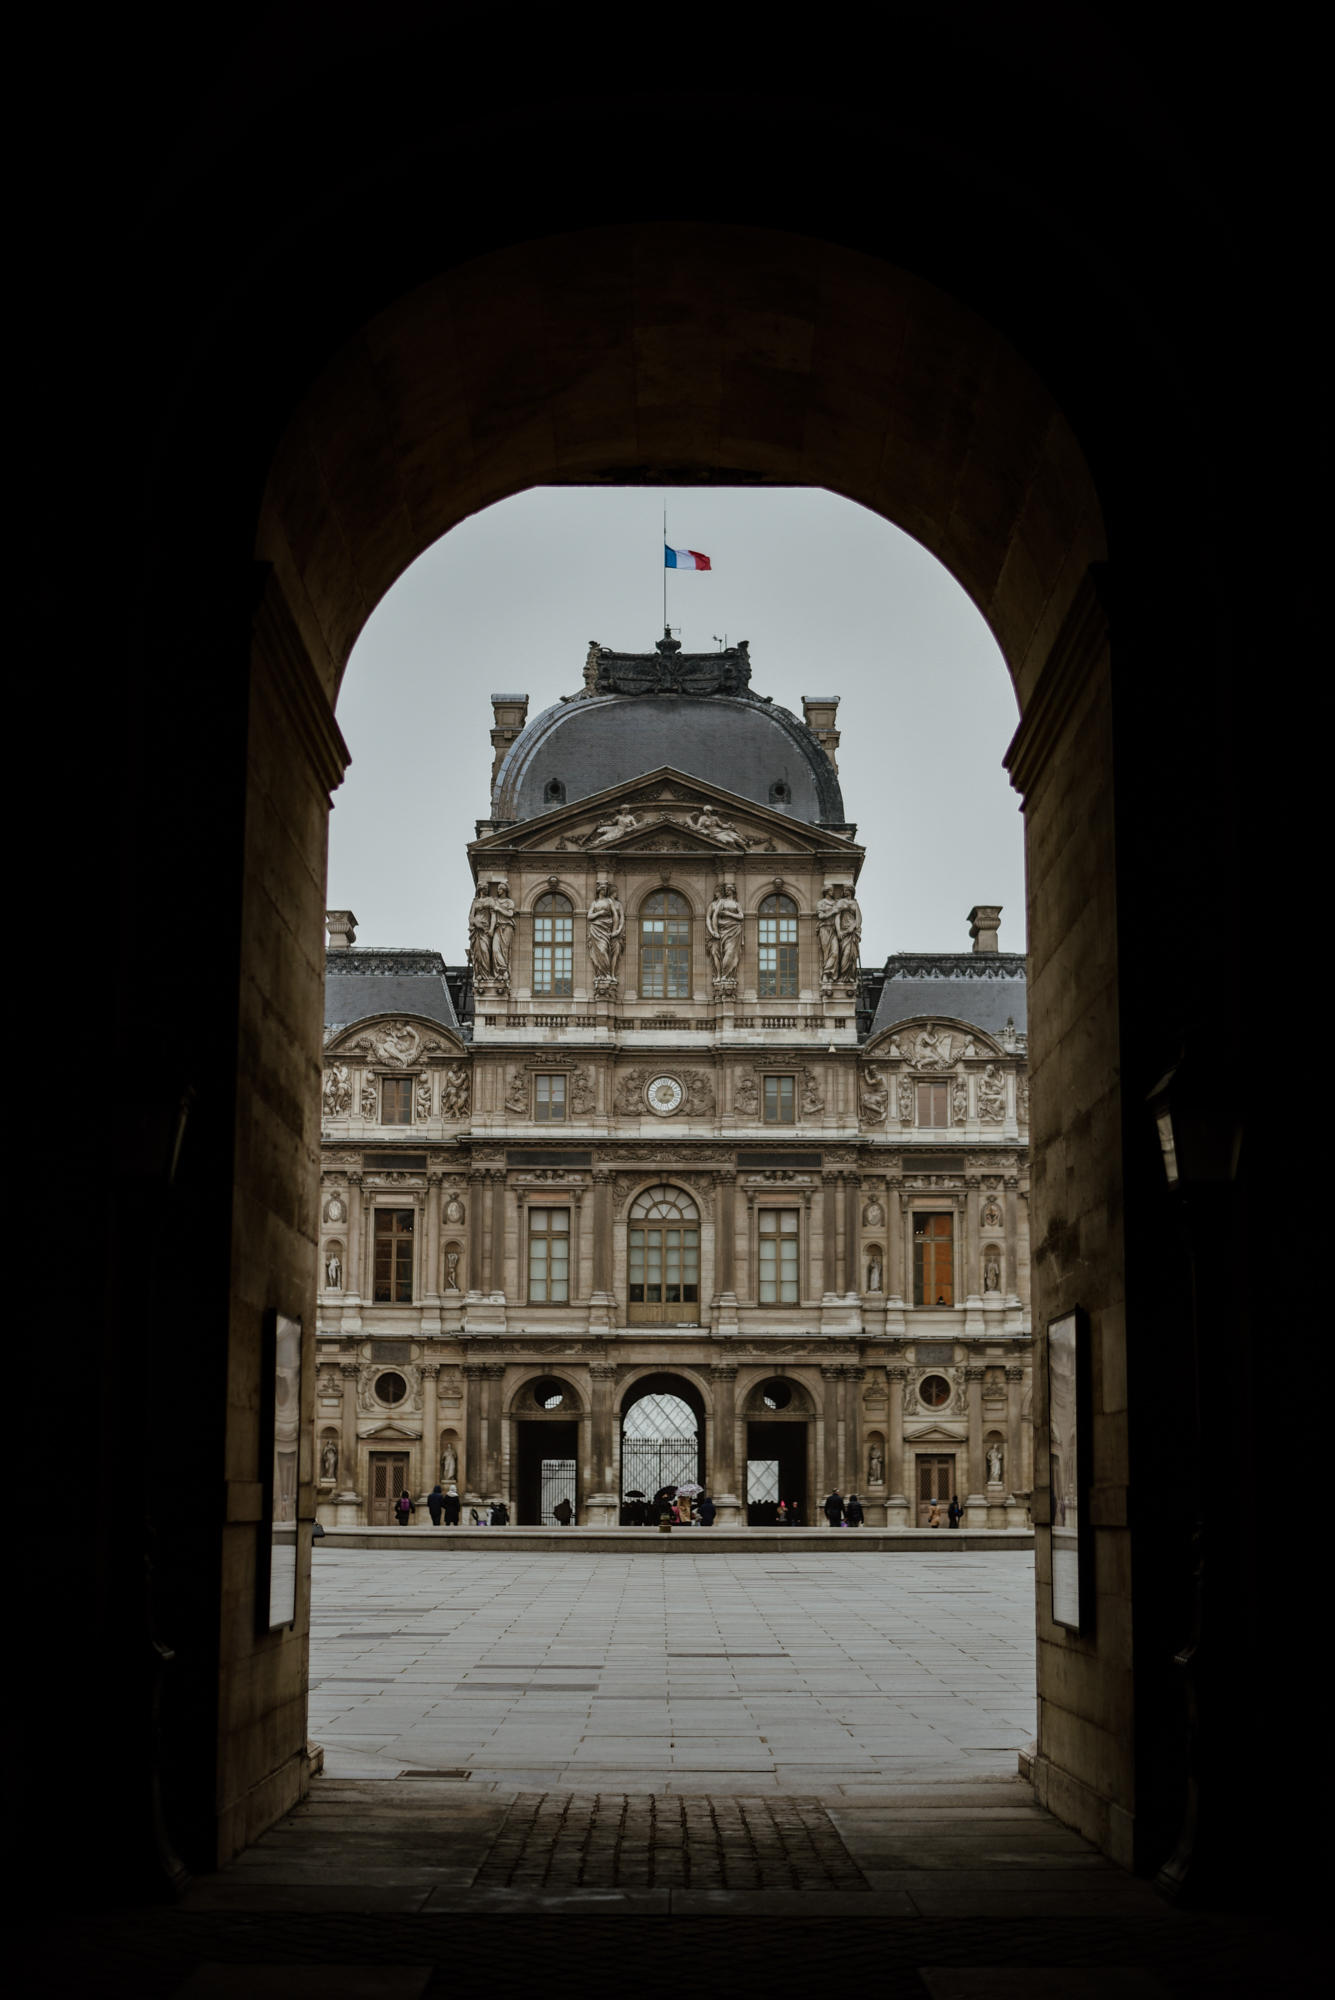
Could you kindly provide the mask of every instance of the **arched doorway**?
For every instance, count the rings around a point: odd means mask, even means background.
[[[579,1400],[571,1385],[561,1377],[542,1375],[522,1385],[511,1406],[513,1433],[513,1471],[517,1525],[559,1527],[579,1518],[582,1497],[579,1479]],[[556,1510],[564,1505],[571,1510],[566,1520]]]
[[[777,1526],[781,1501],[789,1521],[796,1506],[801,1524],[811,1525],[814,1517],[813,1456],[809,1448],[814,1412],[809,1395],[800,1384],[781,1374],[757,1383],[745,1404],[746,1435],[746,1468],[745,1501],[748,1526]]]
[[[684,1484],[704,1486],[706,1429],[704,1402],[699,1390],[688,1378],[670,1373],[641,1376],[626,1390],[622,1405],[621,1436],[622,1507],[634,1495],[650,1503],[661,1488]]]

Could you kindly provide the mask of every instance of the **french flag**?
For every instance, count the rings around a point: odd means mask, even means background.
[[[708,556],[692,549],[674,549],[665,545],[665,569],[709,571],[711,567],[711,562]]]

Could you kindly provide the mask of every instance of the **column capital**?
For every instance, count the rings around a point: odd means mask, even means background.
[[[482,1379],[486,1374],[490,1364],[478,1361],[466,1360],[462,1363],[462,1372],[465,1378],[469,1380]]]
[[[357,1362],[340,1362],[339,1367],[341,1375],[346,1378],[355,1378],[359,1375],[361,1363]]]
[[[738,1372],[738,1364],[734,1362],[711,1362],[708,1367],[711,1378],[720,1383],[735,1382]]]
[[[1023,1364],[1006,1364],[1005,1373],[1007,1382],[1023,1382],[1025,1371]]]
[[[589,1364],[589,1375],[596,1382],[614,1381],[618,1372],[616,1364],[610,1361],[596,1361]]]
[[[979,1364],[970,1364],[965,1366],[962,1372],[967,1384],[980,1384],[985,1380],[986,1368]]]
[[[898,1362],[886,1364],[886,1374],[889,1382],[902,1387],[908,1380],[910,1372],[909,1364]]]

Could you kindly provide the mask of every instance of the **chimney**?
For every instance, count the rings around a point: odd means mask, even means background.
[[[529,698],[527,694],[493,693],[491,699],[494,715],[494,726],[491,732],[491,741],[494,753],[491,778],[493,787],[506,752],[522,730],[527,717]]]
[[[357,920],[353,912],[346,910],[332,910],[326,912],[326,922],[329,950],[347,949],[355,944]]]
[[[837,773],[837,750],[840,739],[840,733],[835,725],[840,697],[810,697],[802,696],[804,720],[807,726],[816,736]]]
[[[968,914],[973,953],[998,953],[998,930],[1002,906],[975,906]]]

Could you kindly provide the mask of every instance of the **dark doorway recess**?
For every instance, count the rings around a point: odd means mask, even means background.
[[[578,1456],[578,1421],[521,1421],[516,1426],[516,1477],[517,1521],[520,1526],[553,1525],[550,1510],[545,1520],[543,1511],[544,1483],[553,1490],[547,1497],[553,1499],[554,1479],[566,1492],[577,1512],[579,1503],[576,1476]],[[551,1467],[562,1463],[569,1468],[565,1480],[553,1475]],[[544,1464],[549,1468],[544,1482]]]
[[[748,1421],[746,1460],[778,1463],[778,1497],[791,1507],[794,1501],[801,1507],[803,1523],[809,1525],[811,1517],[807,1481],[807,1424],[803,1422],[778,1422]],[[777,1504],[776,1500],[747,1503],[748,1524],[754,1526],[775,1525]]]

